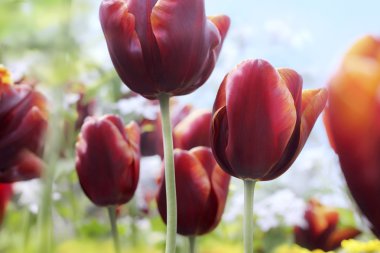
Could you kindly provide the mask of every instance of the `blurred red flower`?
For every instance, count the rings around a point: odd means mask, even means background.
[[[100,9],[100,20],[107,43],[110,55],[116,70],[124,83],[132,90],[149,99],[155,99],[161,92],[173,95],[185,95],[200,87],[208,78],[214,67],[230,24],[228,16],[217,16],[206,18],[204,7],[204,0],[160,0],[103,0]]]
[[[304,216],[307,223],[306,227],[297,226],[294,228],[295,242],[299,245],[310,250],[320,249],[324,251],[331,251],[338,248],[343,240],[351,239],[360,234],[360,231],[353,227],[341,228],[337,227],[339,219],[339,213],[334,209],[326,207],[321,204],[316,200],[313,199],[309,201],[307,209]]]
[[[328,105],[325,112],[325,124],[329,137],[330,141],[338,156],[347,183],[351,193],[363,214],[365,215],[371,224],[371,228],[378,238],[380,238],[380,163],[379,155],[380,147],[380,102],[379,98],[380,80],[380,38],[376,38],[371,36],[366,36],[358,41],[347,53],[340,67],[329,83],[329,90],[330,96]]]
[[[211,111],[199,109],[194,109],[189,105],[182,106],[174,104],[172,107],[173,113],[172,119],[173,131],[174,148],[178,148],[187,150],[199,146],[210,146]],[[161,126],[161,119],[159,116],[154,120],[150,120],[144,119],[140,124],[142,129],[141,144],[142,155],[146,156],[158,154],[162,157],[163,155],[163,150]]]
[[[206,147],[196,147],[189,151],[177,149],[174,151],[176,187],[177,193],[177,202],[178,220],[177,233],[187,236],[201,235],[212,231],[219,223],[225,207],[230,179],[229,175],[223,172],[217,164],[210,149]],[[165,179],[163,179],[157,197],[158,209],[162,218],[166,223],[166,200]]]
[[[6,209],[9,201],[11,197],[13,192],[12,189],[12,184],[6,183],[0,183],[0,224],[1,224],[5,215]]]
[[[219,89],[214,105],[212,123],[212,141],[211,146],[217,161],[228,174],[242,179],[271,180],[283,174],[292,164],[302,149],[318,116],[324,108],[327,98],[327,92],[323,89],[302,91],[302,77],[292,69],[275,69],[267,62],[263,60],[249,60],[240,64],[225,77]]]
[[[93,203],[99,206],[121,205],[129,201],[133,196],[138,183],[140,158],[138,142],[139,144],[139,129],[136,123],[132,122],[125,129],[122,121],[119,117],[112,115],[108,115],[101,118],[89,117],[82,127],[79,139],[76,145],[76,168],[80,183],[84,192]]]
[[[0,162],[0,182],[7,183],[32,179],[40,176],[43,165],[41,158],[44,144],[44,139],[48,124],[47,119],[46,101],[43,95],[35,90],[30,86],[21,84],[17,85],[13,85],[9,72],[4,67],[0,66]]]

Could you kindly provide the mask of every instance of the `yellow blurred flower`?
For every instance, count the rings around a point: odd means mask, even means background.
[[[371,240],[367,242],[363,242],[350,239],[352,240],[346,240],[342,242],[342,248],[344,249],[344,253],[379,253],[380,251],[380,240]]]
[[[318,250],[320,249],[310,251],[310,250],[303,248],[297,245],[284,245],[279,247],[272,253],[333,253],[335,252],[331,251],[326,252],[322,250]]]

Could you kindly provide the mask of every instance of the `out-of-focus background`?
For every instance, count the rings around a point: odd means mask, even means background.
[[[67,122],[73,126],[77,115],[75,105],[83,92],[87,100],[96,100],[95,115],[113,112],[122,115],[126,121],[133,118],[156,118],[157,108],[140,97],[128,98],[127,91],[118,78],[110,60],[98,19],[98,8],[101,1],[87,0],[0,0],[0,62],[11,70],[15,80],[24,78],[48,96],[51,108],[62,130]],[[304,88],[324,87],[339,65],[343,54],[354,41],[364,35],[379,33],[379,15],[380,2],[373,0],[358,1],[354,0],[269,0],[265,1],[247,0],[205,0],[207,15],[225,14],[231,17],[232,24],[214,72],[205,85],[192,94],[177,98],[180,104],[190,103],[195,107],[211,109],[217,89],[225,74],[244,59],[264,58],[277,67],[287,67],[295,69],[304,77]],[[321,119],[317,123],[305,148],[290,170],[278,179],[271,182],[259,182],[255,193],[256,246],[266,253],[284,243],[293,243],[293,226],[305,224],[304,213],[309,198],[315,198],[325,205],[338,209],[344,225],[356,226],[363,231],[363,238],[372,237],[350,198],[335,155],[328,142]],[[86,199],[79,186],[74,169],[74,144],[77,132],[71,127],[66,131],[62,152],[57,162],[53,191],[55,239],[58,252],[85,252],[104,247],[104,252],[111,249],[107,219],[105,211],[95,207]],[[131,245],[137,249],[147,239],[152,252],[163,248],[165,227],[157,214],[154,201],[147,204],[147,189],[154,191],[154,182],[160,171],[160,157],[154,156],[142,158],[141,182],[134,201],[121,211],[120,230],[125,245]],[[38,205],[42,186],[39,179],[23,183],[17,183],[14,187],[15,195],[9,208],[7,217],[0,232],[0,252],[16,252],[22,239],[32,245],[34,228],[39,210]],[[208,252],[232,252],[240,248],[243,201],[242,182],[233,180],[222,224],[211,234],[200,240],[200,247]],[[181,238],[178,247],[187,244]]]

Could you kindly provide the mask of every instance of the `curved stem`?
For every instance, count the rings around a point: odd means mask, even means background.
[[[167,199],[167,224],[166,247],[165,253],[175,253],[176,242],[177,220],[177,208],[176,197],[175,174],[174,166],[173,147],[173,140],[171,126],[170,113],[169,104],[170,96],[167,94],[161,94],[159,98],[161,112],[162,118],[162,129],[164,144],[165,173],[166,201]]]
[[[253,253],[253,201],[254,189],[256,181],[250,180],[244,180],[244,253]]]
[[[107,208],[110,221],[114,245],[115,253],[119,253],[121,252],[120,248],[120,244],[117,227],[116,216],[116,207],[114,206],[111,206],[107,207]]]
[[[196,243],[196,236],[191,236],[187,237],[189,238],[189,253],[195,253]]]

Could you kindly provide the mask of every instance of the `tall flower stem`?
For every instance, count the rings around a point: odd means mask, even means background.
[[[166,244],[166,248],[165,253],[175,253],[176,241],[177,219],[177,206],[176,197],[175,174],[174,166],[173,147],[173,141],[171,125],[169,104],[170,96],[167,94],[161,94],[159,98],[161,112],[162,118],[162,129],[164,144],[164,151],[165,173],[166,201],[167,199],[167,227]]]
[[[254,189],[256,181],[247,179],[249,180],[244,180],[244,234],[244,253],[253,253],[253,201]]]
[[[191,236],[187,237],[189,238],[189,253],[195,253],[196,243],[196,236]]]
[[[110,221],[114,245],[115,253],[119,253],[121,252],[120,248],[120,244],[117,227],[116,216],[116,207],[114,206],[111,206],[107,207],[107,208]]]

